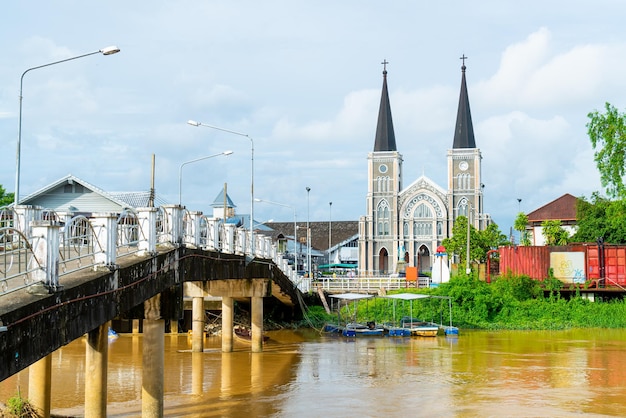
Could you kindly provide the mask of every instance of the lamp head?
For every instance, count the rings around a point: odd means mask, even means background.
[[[226,150],[228,151],[224,151],[222,154],[227,156],[233,154],[233,151],[231,150]]]
[[[100,52],[104,55],[111,55],[120,52],[120,49],[116,46],[109,46],[100,50]]]
[[[187,123],[192,126],[196,126],[196,127],[200,126],[200,123],[196,121],[192,120],[188,120]]]

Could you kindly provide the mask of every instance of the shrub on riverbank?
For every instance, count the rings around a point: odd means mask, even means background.
[[[451,298],[453,325],[463,328],[490,329],[512,329],[529,330],[601,327],[603,328],[626,328],[626,303],[621,299],[602,302],[592,302],[575,293],[568,299],[560,297],[558,280],[550,279],[542,284],[525,276],[506,275],[489,284],[470,276],[458,276],[436,288],[424,289],[406,289],[400,292],[410,291],[438,296],[447,296]],[[413,302],[376,298],[372,300],[361,300],[356,307],[359,322],[374,320],[378,322],[387,322],[392,320],[394,310],[397,321],[403,316],[409,316],[412,307],[412,317],[447,325],[449,321],[448,299],[435,298],[422,299]],[[342,309],[342,317],[354,319],[354,308],[352,302]]]

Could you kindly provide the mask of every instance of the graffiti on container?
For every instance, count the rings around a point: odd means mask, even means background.
[[[550,265],[553,270],[555,277],[566,283],[585,283],[586,279],[584,272],[585,270],[585,256],[583,252],[552,252],[550,255]]]

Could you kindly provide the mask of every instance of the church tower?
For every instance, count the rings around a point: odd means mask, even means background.
[[[461,68],[462,72],[461,87],[452,149],[448,150],[448,205],[449,211],[448,228],[451,232],[455,220],[460,216],[470,217],[470,221],[476,229],[485,229],[487,220],[483,215],[483,184],[481,178],[481,166],[482,158],[480,150],[476,146],[473,128],[466,82],[466,70],[465,61],[467,57],[461,56],[463,63]]]
[[[397,151],[387,84],[387,73],[386,66],[388,62],[384,59],[383,82],[374,147],[373,151],[368,154],[368,191],[366,201],[366,216],[361,217],[359,224],[359,270],[369,272],[388,273],[394,269],[399,256],[398,241],[399,219],[398,196],[402,188],[402,155]]]

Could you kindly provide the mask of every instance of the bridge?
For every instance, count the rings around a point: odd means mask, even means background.
[[[44,412],[50,405],[50,370],[51,352],[86,334],[88,343],[85,410],[87,415],[106,416],[106,364],[109,322],[118,317],[143,320],[144,350],[144,401],[148,415],[158,416],[163,402],[163,354],[164,320],[171,320],[173,325],[182,317],[183,296],[192,299],[192,351],[203,351],[204,319],[204,301],[206,296],[220,296],[222,300],[222,350],[227,352],[233,349],[233,309],[235,300],[248,299],[251,305],[252,351],[262,351],[263,299],[273,297],[289,308],[296,309],[303,292],[310,291],[310,280],[299,277],[269,238],[176,205],[125,210],[121,213],[97,213],[90,217],[59,214],[35,206],[19,205],[0,211],[0,363],[0,381],[29,366],[29,399]]]

